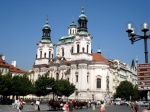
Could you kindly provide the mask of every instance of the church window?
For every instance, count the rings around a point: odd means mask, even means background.
[[[73,53],[73,46],[71,49],[71,53]]]
[[[40,58],[42,58],[42,51],[40,51]]]
[[[70,35],[71,33],[71,28],[70,30]]]
[[[52,57],[53,59],[53,55],[52,53]]]
[[[69,81],[69,78],[66,79]]]
[[[89,45],[87,45],[87,52],[88,54],[89,46]]]
[[[76,82],[78,82],[78,75],[76,75]]]
[[[73,33],[74,35],[74,31],[73,29]]]
[[[79,48],[79,44],[77,44],[77,52],[78,54],[80,49]]]
[[[64,48],[62,48],[62,56],[64,56]]]
[[[46,58],[46,53],[44,53],[44,58]]]
[[[101,88],[101,79],[99,78],[97,78],[97,88]]]
[[[57,73],[56,76],[56,80],[59,80],[59,73]]]
[[[51,57],[51,51],[49,51],[49,60]]]
[[[87,82],[89,82],[89,76],[87,74]]]

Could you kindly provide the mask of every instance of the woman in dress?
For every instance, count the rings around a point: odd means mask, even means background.
[[[105,110],[105,105],[103,101],[102,100],[100,108],[100,112],[104,112]]]

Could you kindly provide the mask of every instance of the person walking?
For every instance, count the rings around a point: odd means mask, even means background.
[[[69,105],[69,112],[73,112],[74,110],[74,108],[72,100],[70,100]]]
[[[101,101],[100,112],[104,112],[105,110],[105,105],[104,101]]]
[[[69,106],[67,100],[63,107],[64,111],[65,112],[69,112]]]
[[[139,106],[137,102],[135,102],[135,106],[134,109],[135,107],[135,112],[138,112],[139,108]]]
[[[38,100],[36,100],[35,106],[35,110],[41,111],[40,110],[40,101]]]

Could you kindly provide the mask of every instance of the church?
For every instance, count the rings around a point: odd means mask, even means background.
[[[58,43],[53,43],[52,41],[53,37],[51,37],[51,28],[48,21],[47,17],[46,22],[42,30],[42,37],[40,41],[38,42],[37,46],[37,50],[36,59],[35,59],[33,68],[34,74],[34,81],[38,79],[39,76],[46,75],[54,78],[57,80],[61,79],[65,79],[72,83],[76,86],[76,91],[68,98],[71,99],[79,99],[83,100],[85,99],[90,100],[94,99],[95,100],[105,100],[109,98],[112,98],[116,91],[116,87],[118,86],[120,82],[126,80],[132,82],[134,86],[135,85],[137,84],[137,71],[136,66],[138,62],[138,60],[137,59],[135,64],[133,60],[131,66],[129,66],[126,64],[118,60],[111,60],[107,59],[103,56],[102,55],[100,48],[99,47],[96,53],[92,53],[92,36],[88,30],[88,20],[86,15],[85,14],[83,6],[80,14],[77,23],[78,21],[78,26],[74,23],[74,19],[68,28],[68,33],[66,36],[62,36],[58,41]],[[56,46],[56,51],[54,51],[54,50]]]

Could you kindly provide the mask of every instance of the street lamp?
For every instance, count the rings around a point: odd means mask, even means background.
[[[54,93],[53,88],[47,87],[46,90],[49,90],[47,91],[52,92],[53,96],[53,101],[54,99]]]
[[[144,43],[145,53],[144,51],[145,55],[145,63],[148,63],[148,52],[147,43],[147,39],[150,39],[150,35],[147,35],[147,33],[149,30],[149,26],[146,22],[142,24],[141,27],[141,31],[145,34],[143,36],[141,35],[137,35],[135,32],[135,30],[132,24],[130,23],[128,23],[128,29],[125,31],[128,33],[129,39],[131,42],[132,45],[133,43],[142,39],[144,39]]]

